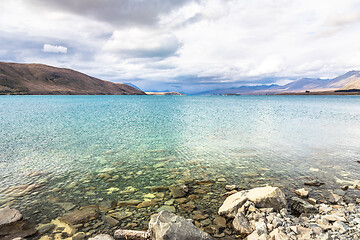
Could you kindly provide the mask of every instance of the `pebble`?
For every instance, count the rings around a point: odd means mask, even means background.
[[[211,220],[210,219],[206,219],[202,221],[201,220],[200,225],[204,227],[205,226],[207,226],[211,224]]]
[[[317,203],[317,200],[313,198],[308,198],[308,202],[314,205]]]
[[[81,240],[85,239],[86,235],[84,232],[79,232],[74,235],[72,237],[73,240]]]
[[[172,206],[165,205],[157,209],[157,212],[160,212],[165,210],[170,212],[175,213],[176,211],[175,207],[173,206]]]
[[[104,216],[104,221],[111,227],[118,225],[120,222],[114,218],[110,216]]]
[[[207,215],[199,214],[195,214],[192,219],[197,220],[203,220],[207,218],[209,216]]]
[[[227,185],[226,184],[225,189],[229,191],[236,190],[236,185]]]
[[[217,217],[213,220],[213,224],[214,224],[221,227],[226,227],[226,219],[223,217]]]
[[[299,189],[295,190],[295,193],[299,196],[303,198],[307,198],[309,193],[309,191],[308,191],[304,188]]]

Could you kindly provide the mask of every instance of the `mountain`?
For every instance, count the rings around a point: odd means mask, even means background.
[[[301,78],[303,79],[296,80],[283,86],[281,89],[282,91],[291,92],[295,92],[306,91],[316,89],[321,89],[328,84],[329,79],[323,79],[315,78],[317,79],[311,78]]]
[[[315,91],[315,92],[326,91],[335,91],[360,89],[360,71],[351,71],[332,79],[316,79],[306,78],[294,81],[288,84],[283,87],[283,91],[290,92]]]
[[[304,78],[297,80],[295,80],[283,86],[275,85],[242,86],[236,88],[220,89],[199,93],[202,94],[209,94],[213,95],[220,94],[230,94],[249,95],[283,94],[308,93],[335,94],[339,92],[360,92],[360,71],[350,71],[345,74],[332,79],[310,78]]]
[[[360,89],[360,71],[350,71],[350,72],[335,78],[330,81],[327,86],[330,88],[339,89],[339,90],[343,90]]]
[[[251,94],[249,95],[254,94],[260,93],[264,91],[268,91],[269,93],[272,91],[277,92],[280,86],[278,85],[257,85],[255,86],[246,86],[236,87],[225,89],[219,89],[207,91],[199,93],[199,94],[204,95],[213,95],[232,94],[242,94],[244,95]]]
[[[289,92],[298,92],[309,91],[313,92],[330,91],[353,90],[360,90],[360,71],[351,71],[332,79],[316,79],[306,78],[294,81],[284,86],[282,91]]]
[[[134,84],[133,84],[129,82],[127,82],[122,84],[125,84],[141,91],[142,91],[139,87]]]
[[[145,93],[133,87],[124,84],[111,82],[98,79],[70,69],[63,68],[59,68],[41,64],[24,64],[0,62],[0,94],[19,94],[42,95],[144,95]]]

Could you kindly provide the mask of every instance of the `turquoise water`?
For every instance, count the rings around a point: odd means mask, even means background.
[[[357,161],[360,155],[360,97],[354,96],[0,96],[0,189],[6,189],[11,186],[41,182],[42,187],[28,195],[15,197],[2,194],[3,204],[10,201],[28,211],[33,207],[51,208],[41,201],[50,196],[66,196],[65,200],[75,203],[93,203],[103,199],[128,199],[134,196],[105,190],[115,186],[120,192],[130,186],[144,193],[149,192],[145,186],[170,185],[183,178],[210,179],[226,178],[228,184],[242,184],[246,188],[259,185],[270,184],[293,188],[301,186],[303,179],[315,178],[332,185],[351,182],[360,178],[360,165]],[[33,171],[47,172],[35,177],[26,176]],[[100,177],[101,173],[110,173],[111,179]],[[78,186],[69,192],[70,184]],[[53,217],[60,213],[53,212]]]

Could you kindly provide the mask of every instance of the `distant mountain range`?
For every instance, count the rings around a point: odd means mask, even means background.
[[[53,67],[41,64],[25,64],[0,62],[0,94],[19,94],[42,95],[144,95],[144,92],[126,84],[116,83],[111,82],[98,79],[70,69]]]
[[[0,94],[61,95],[145,95],[146,93],[142,91],[136,86],[130,83],[127,84],[117,83],[101,80],[70,69],[53,67],[41,64],[24,64],[0,62]],[[257,94],[261,95],[272,94],[360,94],[360,71],[352,71],[332,79],[308,78],[299,79],[282,86],[276,85],[267,85],[245,86],[201,92],[200,94],[213,95],[233,94],[236,95],[253,95]],[[149,95],[180,95],[182,93],[167,91],[165,92],[148,92]]]
[[[348,93],[352,92],[356,93],[360,93],[360,71],[350,71],[350,72],[332,79],[306,78],[299,79],[282,86],[276,85],[268,85],[246,86],[237,87],[237,88],[220,89],[199,93],[202,94],[214,95],[219,94],[228,94],[251,95],[258,94],[262,95],[269,94],[297,94],[301,93],[314,94],[325,94]]]

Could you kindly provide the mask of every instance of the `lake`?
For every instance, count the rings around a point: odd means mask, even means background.
[[[143,229],[148,216],[170,199],[168,193],[155,193],[149,189],[155,186],[168,186],[184,182],[203,197],[193,201],[197,209],[211,208],[215,213],[222,200],[225,184],[236,184],[245,189],[259,186],[272,185],[291,190],[303,186],[304,181],[317,180],[325,183],[324,188],[334,188],[360,179],[360,118],[360,96],[354,96],[0,96],[0,174],[0,205],[10,205],[22,211],[24,216],[38,223],[48,221],[78,207],[113,200],[119,201],[156,199],[157,204],[148,208],[138,208],[131,206],[125,209],[133,214],[124,221],[124,226],[130,222],[139,222],[136,228]],[[196,180],[214,181],[206,186],[192,184]],[[23,185],[20,190],[10,191],[12,186]],[[175,203],[176,211],[180,211]]]

